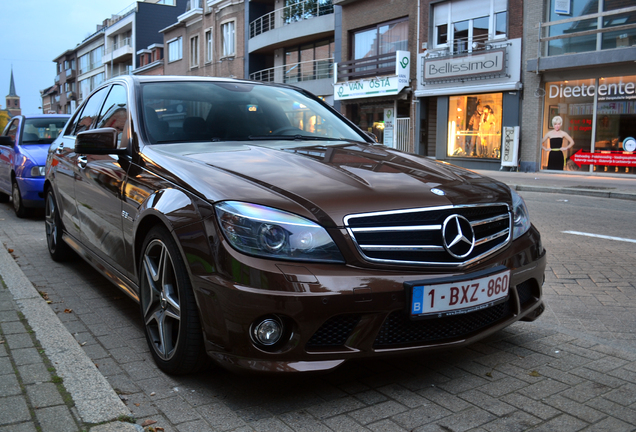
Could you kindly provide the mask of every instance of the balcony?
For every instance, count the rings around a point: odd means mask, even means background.
[[[66,69],[65,74],[67,80],[75,77],[75,69],[69,68],[70,69]]]
[[[133,53],[132,42],[132,38],[128,37],[117,41],[119,42],[114,43],[107,48],[106,53],[102,58],[102,63],[104,64],[112,61],[117,62],[121,61],[126,60],[132,57]]]
[[[67,101],[70,100],[75,100],[76,98],[76,93],[72,91],[70,91],[66,93],[66,97]]]
[[[394,74],[396,65],[396,53],[389,53],[376,56],[368,57],[361,59],[342,62],[338,63],[338,81],[345,81],[354,80],[362,78]]]
[[[606,12],[592,13],[560,20],[541,23],[538,40],[537,59],[528,60],[528,71],[563,69],[566,62],[569,67],[578,67],[622,62],[629,63],[636,60],[636,5]]]
[[[60,74],[59,74],[55,76],[54,82],[55,84],[59,84],[60,82]]]
[[[249,24],[249,53],[255,52],[264,48],[272,49],[309,36],[333,35],[335,24],[333,6],[331,0],[305,0],[273,11],[258,18]]]
[[[203,13],[203,0],[189,0],[186,4],[186,11],[181,15],[177,17],[179,22],[187,21],[194,17],[200,17]]]
[[[305,81],[309,81],[333,78],[333,72],[334,58],[324,59],[304,62],[300,62],[266,69],[250,74],[250,79],[257,81],[283,83],[296,83]]]

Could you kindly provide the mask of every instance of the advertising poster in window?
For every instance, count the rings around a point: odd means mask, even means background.
[[[636,76],[628,76],[581,80],[574,80],[546,83],[544,130],[544,137],[542,141],[542,169],[574,171],[590,171],[607,173],[636,174],[636,155],[629,144],[636,135]],[[562,124],[557,133],[555,125],[560,121]],[[593,98],[597,95],[596,104]],[[563,164],[559,166],[561,159]]]

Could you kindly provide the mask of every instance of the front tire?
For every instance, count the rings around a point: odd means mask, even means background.
[[[63,228],[56,201],[52,189],[47,189],[45,197],[45,225],[47,244],[50,255],[53,260],[57,262],[61,262],[67,260],[71,253],[70,247],[66,244],[62,238]]]
[[[25,218],[28,214],[28,209],[24,206],[19,188],[15,179],[12,183],[12,194],[13,206],[16,216],[20,218]]]
[[[198,311],[192,288],[184,262],[174,240],[164,226],[156,226],[150,230],[143,243],[140,267],[140,303],[147,341],[154,359],[160,369],[169,374],[186,374],[196,372],[209,365],[210,360],[205,351]]]

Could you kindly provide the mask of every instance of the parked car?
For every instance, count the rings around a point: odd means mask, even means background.
[[[166,373],[190,373],[206,366],[210,358],[226,367],[271,372],[318,371],[331,370],[349,359],[458,347],[475,342],[519,320],[534,321],[543,311],[542,290],[546,257],[539,233],[529,220],[524,200],[506,185],[473,172],[379,145],[320,99],[304,91],[287,86],[217,78],[125,76],[106,82],[85,99],[49,152],[46,168],[46,234],[51,258],[63,261],[73,249],[139,304],[148,344],[155,361]]]
[[[0,137],[0,202],[6,202],[12,197],[15,212],[18,217],[25,217],[31,208],[44,208],[44,196],[43,192],[45,163],[49,147],[62,129],[70,116],[52,114],[48,115],[17,115],[8,123]]]

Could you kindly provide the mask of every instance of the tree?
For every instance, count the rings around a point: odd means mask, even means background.
[[[6,110],[4,110],[0,109],[0,133],[2,132],[8,123],[11,118]]]

